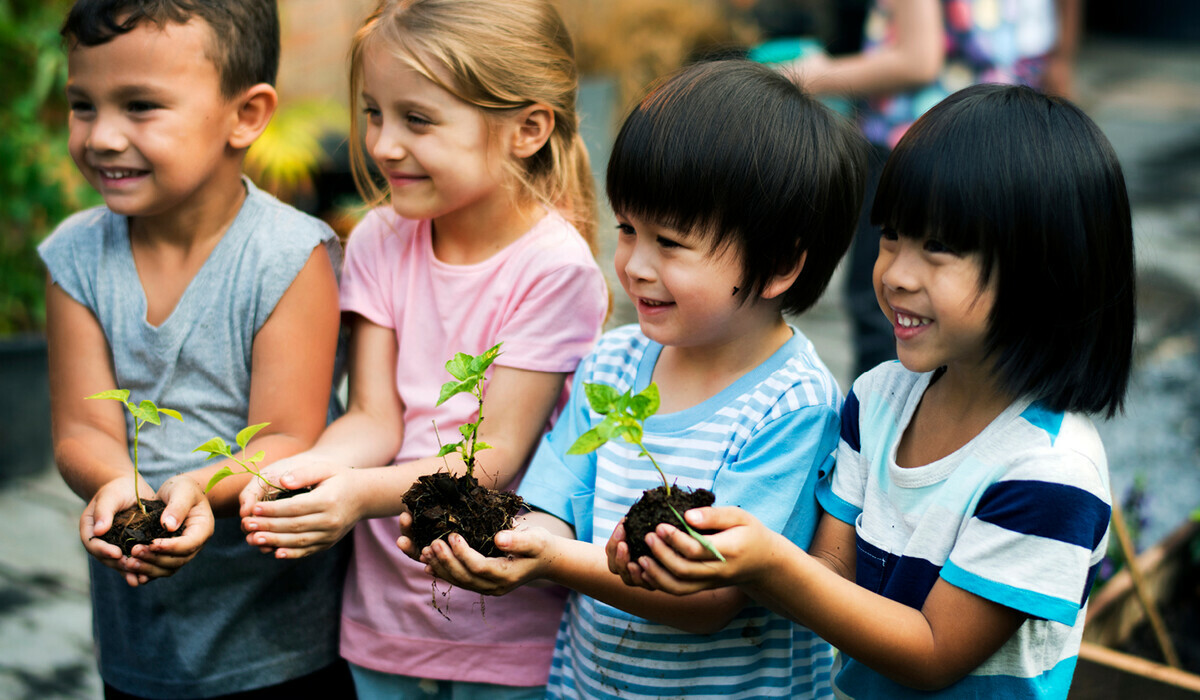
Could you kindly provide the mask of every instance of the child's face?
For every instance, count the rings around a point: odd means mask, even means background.
[[[161,29],[148,22],[99,46],[75,46],[68,55],[69,150],[78,168],[114,212],[129,216],[152,216],[186,212],[205,203],[207,194],[228,183],[216,182],[215,174],[231,166],[240,171],[240,161],[226,149],[237,118],[236,104],[222,97],[217,68],[204,52],[212,29],[199,19],[183,25],[169,24]]]
[[[614,262],[616,272],[624,290],[635,305],[641,329],[648,337],[665,346],[682,347],[714,347],[735,341],[745,333],[744,325],[750,317],[735,290],[740,285],[743,272],[739,253],[732,249],[710,250],[709,242],[638,218],[618,213],[619,235]]]
[[[987,287],[980,289],[981,268],[978,254],[959,255],[930,238],[920,240],[904,237],[885,229],[880,241],[880,249],[874,269],[873,280],[879,305],[893,325],[898,357],[907,369],[918,372],[931,371],[941,366],[985,369],[985,344],[991,310],[994,304],[996,279],[994,274]]]
[[[465,221],[479,221],[485,228],[490,214],[511,208],[512,199],[505,189],[505,123],[493,130],[481,109],[462,100],[424,76],[381,47],[375,46],[364,51],[363,74],[363,96],[367,117],[365,140],[367,150],[389,183],[392,207],[402,216],[413,219],[438,219],[450,216]]]

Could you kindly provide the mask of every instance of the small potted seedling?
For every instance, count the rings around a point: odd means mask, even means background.
[[[147,399],[136,405],[129,401],[129,391],[120,389],[104,391],[85,398],[120,401],[134,418],[133,454],[135,506],[122,510],[115,515],[113,524],[105,534],[100,536],[102,540],[119,547],[126,556],[130,555],[133,547],[138,544],[148,544],[157,538],[174,537],[180,533],[167,530],[161,523],[161,515],[166,505],[159,499],[142,499],[137,487],[140,481],[139,460],[139,446],[140,432],[144,424],[161,425],[161,415],[170,416],[182,422],[183,418],[179,412],[172,409],[158,407],[153,401]]]
[[[267,499],[279,499],[288,497],[302,491],[291,491],[273,483],[262,475],[257,465],[261,463],[265,457],[265,452],[260,450],[252,456],[240,460],[229,445],[221,437],[214,437],[192,451],[207,453],[205,461],[215,458],[225,458],[240,466],[244,473],[252,474],[268,488]],[[244,452],[249,442],[257,433],[270,424],[270,422],[244,427],[235,437],[239,452]],[[205,489],[205,493],[209,492],[220,482],[236,472],[227,464],[211,477]]]
[[[661,397],[654,382],[636,395],[631,389],[623,393],[608,385],[595,383],[585,383],[583,387],[587,399],[593,411],[604,416],[603,421],[578,437],[566,453],[574,455],[591,453],[610,440],[619,437],[640,449],[639,456],[647,457],[660,475],[663,485],[644,491],[642,497],[630,507],[625,519],[624,528],[631,561],[651,554],[645,542],[645,535],[664,522],[680,526],[718,559],[724,562],[724,558],[706,538],[688,525],[682,515],[687,509],[712,505],[716,497],[711,491],[703,488],[692,490],[670,485],[665,474],[643,442],[645,420],[658,411]]]
[[[489,489],[480,485],[474,474],[478,452],[491,447],[478,439],[478,430],[483,421],[483,386],[487,370],[499,354],[499,344],[477,356],[458,352],[444,367],[455,378],[442,386],[437,406],[459,393],[469,393],[476,398],[478,405],[477,419],[458,428],[462,439],[454,443],[442,445],[438,455],[443,458],[454,451],[461,455],[466,467],[466,474],[457,477],[445,470],[421,476],[402,498],[412,515],[411,538],[419,550],[454,531],[459,533],[472,548],[487,556],[499,555],[492,539],[498,531],[512,528],[514,517],[523,505],[523,500],[509,491]]]

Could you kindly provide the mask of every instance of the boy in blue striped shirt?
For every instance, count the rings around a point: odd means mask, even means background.
[[[809,630],[754,602],[734,586],[682,598],[629,586],[608,569],[606,546],[630,504],[661,480],[650,462],[627,444],[612,441],[587,456],[566,454],[575,439],[603,419],[589,408],[581,385],[594,382],[636,392],[655,382],[663,395],[660,412],[645,421],[644,443],[675,485],[714,490],[718,503],[742,505],[800,548],[809,545],[816,523],[815,485],[836,450],[841,391],[806,337],[784,321],[783,312],[802,313],[818,299],[850,241],[862,195],[865,146],[851,125],[769,69],[742,60],[693,65],[654,87],[628,118],[617,138],[608,171],[608,193],[620,226],[615,268],[640,322],[607,333],[576,371],[569,403],[531,462],[519,491],[533,509],[520,528],[495,536],[507,558],[484,559],[455,535],[418,553],[432,573],[467,588],[497,596],[537,578],[573,589],[557,640],[548,686],[550,697],[828,697],[832,648]]]

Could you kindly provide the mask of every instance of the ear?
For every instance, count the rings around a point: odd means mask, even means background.
[[[235,149],[243,149],[248,147],[263,133],[275,112],[278,102],[277,93],[273,87],[265,83],[259,83],[249,88],[236,98],[237,113],[233,129],[230,134],[229,145]]]
[[[555,128],[555,120],[554,111],[544,104],[533,104],[518,111],[514,118],[515,131],[511,135],[511,152],[518,158],[527,158],[538,152],[549,138]]]
[[[781,295],[791,288],[799,276],[804,266],[807,256],[807,251],[803,251],[795,266],[788,272],[774,276],[766,285],[761,294],[762,299],[772,299]]]

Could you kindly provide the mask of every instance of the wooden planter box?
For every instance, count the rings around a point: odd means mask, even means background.
[[[1105,584],[1090,600],[1084,637],[1070,695],[1071,700],[1098,698],[1172,700],[1179,699],[1200,700],[1200,675],[1115,650],[1146,617],[1133,588],[1132,578],[1127,569],[1121,571]],[[1171,593],[1188,557],[1187,546],[1200,530],[1200,523],[1189,521],[1159,543],[1137,556],[1153,600],[1165,600]]]

